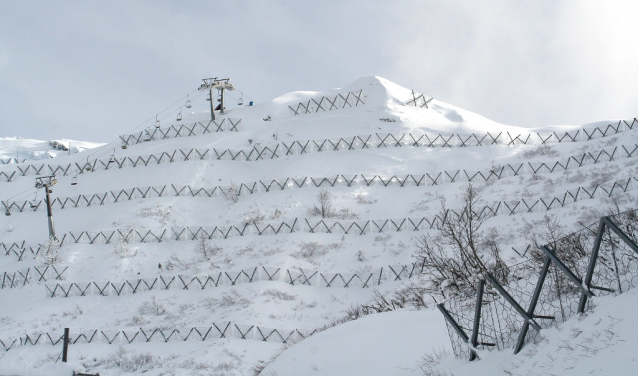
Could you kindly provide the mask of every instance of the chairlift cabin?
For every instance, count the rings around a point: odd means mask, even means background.
[[[73,177],[72,180],[71,185],[74,186],[78,184],[77,176]]]
[[[34,211],[37,210],[38,206],[37,196],[37,192],[33,200],[29,201],[30,208],[34,210]]]
[[[243,93],[241,93],[241,95],[239,99],[238,100],[238,104],[239,106],[243,105]]]
[[[177,119],[177,121],[181,121],[182,119],[182,115],[181,106],[178,114],[177,115],[176,121]]]
[[[114,148],[111,156],[110,157],[109,161],[107,165],[107,166],[115,162],[116,160],[114,155],[115,153],[115,148]]]
[[[121,146],[122,149],[127,149],[127,143],[125,142],[123,142]]]
[[[160,121],[158,119],[158,115],[156,115],[156,120],[155,125],[154,123],[155,128],[160,128]]]
[[[191,106],[191,102],[188,98],[188,94],[187,96],[187,100],[185,104],[186,109],[187,108],[191,108],[192,104]]]
[[[148,142],[152,140],[152,138],[151,134],[148,129],[146,130],[145,131],[146,135],[144,139],[145,142]]]
[[[7,216],[10,216],[11,214],[11,212],[7,209],[5,212],[6,217]]]
[[[91,171],[92,169],[92,167],[88,160],[88,158],[87,156],[87,161],[84,168],[87,171]]]

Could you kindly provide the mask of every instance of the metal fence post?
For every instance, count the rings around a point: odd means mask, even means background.
[[[586,276],[585,277],[584,284],[588,290],[590,289],[591,281],[592,280],[595,267],[600,247],[603,238],[606,222],[601,218],[599,225],[598,232],[591,253]],[[581,295],[577,311],[579,313],[583,313],[587,302],[588,296],[583,292]]]
[[[63,345],[62,362],[66,363],[67,361],[68,348],[69,340],[69,328],[65,328],[64,330]]]
[[[559,259],[557,257],[554,252],[545,245],[539,248],[544,252],[546,256],[550,258],[559,269],[564,272],[567,277],[581,290],[583,294],[587,295],[589,297],[593,297],[594,295],[589,289],[584,286],[582,281]]]
[[[530,317],[534,317],[534,312],[547,275],[551,264],[551,259],[548,257],[546,257],[536,285],[535,290],[530,303],[527,313]],[[522,348],[524,344],[525,339],[529,329],[529,322],[526,321],[521,329],[514,351],[514,354],[517,354]]]
[[[534,320],[516,301],[495,279],[490,273],[486,273],[485,278],[501,295],[507,302],[511,304],[514,309],[523,317],[528,324],[532,326],[536,331],[540,332],[541,328]]]
[[[485,280],[481,279],[478,286],[476,302],[474,320],[471,341],[472,346],[475,348],[478,346],[478,338],[480,323],[483,296],[485,284]],[[470,361],[476,360],[477,356],[476,351],[472,350],[470,356]]]
[[[446,320],[452,327],[463,341],[467,344],[471,346],[468,336],[456,321],[447,310],[443,305],[445,304],[441,303],[436,305],[437,307],[443,315]]]

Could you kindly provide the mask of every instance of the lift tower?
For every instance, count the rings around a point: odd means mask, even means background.
[[[220,102],[219,109],[220,107],[220,114],[225,114],[224,109],[224,91],[229,90],[231,91],[235,89],[233,85],[229,82],[230,80],[229,78],[225,79],[217,79],[216,77],[214,78],[203,79],[204,83],[200,86],[198,90],[201,91],[208,90],[211,109],[211,120],[215,120],[215,116],[214,112],[215,108],[213,102],[213,98],[212,90],[217,88],[220,97],[218,101]]]
[[[50,192],[51,193],[50,187],[54,186],[57,182],[56,178],[53,174],[52,176],[37,177],[36,179],[35,188],[39,189],[41,188],[45,188],[46,195],[47,215],[48,219],[49,237],[51,240],[55,240],[56,238],[53,220],[51,206]]]

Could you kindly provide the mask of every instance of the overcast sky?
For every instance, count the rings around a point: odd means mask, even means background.
[[[268,101],[287,92],[301,90],[323,91],[343,86],[363,76],[376,75],[502,123],[523,126],[584,123],[615,118],[638,117],[638,1],[346,1],[20,1],[0,0],[0,137],[15,136],[48,140],[58,137],[106,143],[129,131],[198,87],[203,77],[230,77],[235,86],[256,102]],[[195,109],[205,109],[206,103],[203,96],[193,101]]]

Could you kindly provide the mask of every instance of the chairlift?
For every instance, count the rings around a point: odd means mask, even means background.
[[[187,96],[187,100],[185,104],[186,109],[187,108],[191,108],[191,102],[188,98],[188,94]]]
[[[91,169],[91,165],[88,160],[88,156],[87,158],[87,161],[84,168],[87,171],[91,171],[92,167]]]
[[[6,217],[7,216],[10,216],[11,214],[11,212],[7,209],[5,212]]]
[[[34,210],[35,211],[37,209],[38,205],[37,197],[37,193],[36,193],[33,200],[29,201],[30,208]]]
[[[155,125],[155,128],[160,128],[160,121],[158,119],[158,115],[156,115],[156,121],[154,125]]]
[[[148,142],[152,140],[152,137],[148,129],[145,130],[146,136],[144,139],[145,142]]]
[[[207,101],[211,101],[211,93],[209,92],[207,96],[207,100],[206,98]]]
[[[238,100],[238,106],[244,105],[243,104],[243,93],[242,91],[240,98]]]
[[[71,185],[74,186],[78,184],[77,176],[77,172],[76,175],[76,176],[72,178],[72,180]]]
[[[122,149],[127,149],[127,143],[125,142],[123,142],[121,146]]]
[[[177,119],[175,120],[180,121],[182,120],[182,113],[181,106],[179,112],[177,115]]]
[[[116,160],[114,155],[115,153],[115,148],[114,148],[111,156],[110,157],[109,161],[107,165],[107,168],[112,162],[113,164]]]

